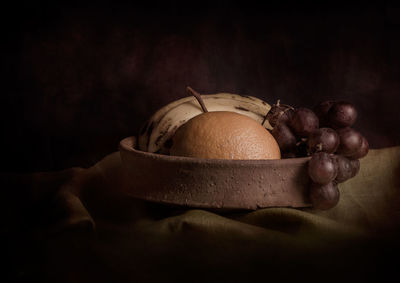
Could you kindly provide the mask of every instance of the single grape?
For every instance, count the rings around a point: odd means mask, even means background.
[[[330,100],[328,101],[324,101],[320,103],[313,108],[314,113],[316,114],[319,119],[320,125],[318,126],[323,127],[327,126],[327,114],[330,109],[335,102]]]
[[[352,178],[357,175],[360,169],[360,161],[357,159],[351,159],[350,162],[351,167],[352,171],[352,174],[351,178]]]
[[[334,153],[337,149],[339,145],[340,140],[338,135],[335,130],[334,130],[330,128],[320,128],[315,130],[309,135],[308,142],[309,151],[313,153],[316,152],[321,151],[329,153]]]
[[[295,136],[292,132],[290,128],[283,123],[279,123],[275,125],[275,126],[271,132],[271,133],[276,140],[282,152],[283,151],[284,152],[293,150],[296,146],[296,144],[297,140]]]
[[[310,177],[314,183],[322,184],[326,184],[333,181],[337,175],[337,165],[333,158],[332,158],[330,154],[323,152],[317,152],[319,153],[314,153],[308,163],[308,173]]]
[[[358,115],[356,109],[353,104],[344,101],[340,101],[333,104],[331,108],[329,110],[327,116],[328,121],[329,125],[336,129],[339,128],[349,127],[353,125],[356,120]]]
[[[364,157],[368,154],[369,148],[369,144],[367,140],[363,135],[362,137],[362,141],[361,146],[358,151],[354,154],[349,157],[352,159],[359,159]]]
[[[339,136],[340,140],[340,144],[337,150],[337,153],[345,156],[348,157],[353,156],[351,155],[356,155],[362,147],[363,139],[362,135],[357,131],[349,127],[345,127],[347,128],[338,129],[337,132]]]
[[[292,106],[281,104],[280,103],[279,99],[278,102],[272,106],[268,113],[267,112],[266,118],[269,122],[272,127],[274,127],[278,124],[281,123],[286,123],[292,118],[294,111]]]
[[[312,183],[310,186],[310,192],[309,196],[312,204],[315,209],[326,210],[331,208],[337,205],[338,202],[340,197],[340,193],[336,182],[330,182],[330,183],[323,185]]]
[[[299,137],[308,137],[311,133],[313,131],[318,128],[319,128],[319,120],[315,113],[311,110],[307,108],[298,108],[294,110],[294,111],[292,119],[289,121],[289,125]]]
[[[335,180],[339,183],[345,182],[347,180],[353,177],[354,177],[353,173],[353,168],[351,162],[351,160],[341,155],[335,155],[334,157],[337,163],[338,172]]]

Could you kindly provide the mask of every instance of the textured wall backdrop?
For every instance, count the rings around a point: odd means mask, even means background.
[[[8,4],[3,8],[2,35],[6,40],[2,47],[2,91],[1,95],[2,171],[30,171],[53,170],[76,166],[89,166],[107,154],[117,150],[119,139],[135,134],[148,116],[164,104],[186,95],[185,86],[190,85],[201,93],[230,92],[257,96],[271,103],[279,99],[287,104],[310,107],[322,100],[334,98],[346,99],[356,104],[361,115],[356,127],[364,133],[373,148],[400,144],[398,105],[400,101],[400,14],[391,2],[366,4],[358,3],[350,5],[340,1],[328,1],[321,7],[303,0],[294,4],[287,1],[263,7],[249,1],[233,5],[230,1],[200,2],[192,6],[175,1],[155,2],[145,4],[113,4],[105,2],[85,5],[41,4]]]

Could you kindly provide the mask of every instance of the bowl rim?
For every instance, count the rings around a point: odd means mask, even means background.
[[[211,159],[191,157],[179,156],[174,156],[162,154],[147,152],[139,150],[135,148],[137,137],[135,136],[130,136],[121,140],[119,144],[119,149],[125,151],[129,152],[148,158],[155,159],[166,162],[179,162],[195,164],[199,163],[204,164],[231,165],[235,165],[246,166],[244,165],[254,166],[261,165],[259,166],[272,165],[278,163],[282,165],[286,163],[289,164],[303,163],[312,157],[287,158],[279,159]]]

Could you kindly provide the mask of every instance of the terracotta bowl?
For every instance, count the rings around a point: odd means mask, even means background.
[[[127,183],[126,193],[137,198],[160,203],[201,208],[220,209],[255,209],[269,207],[305,207],[310,206],[308,195],[309,178],[306,170],[309,158],[296,158],[276,160],[236,160],[206,159],[172,156],[150,153],[136,150],[136,137],[127,137],[120,142],[120,152],[123,170]]]

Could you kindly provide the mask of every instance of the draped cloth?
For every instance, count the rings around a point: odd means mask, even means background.
[[[3,201],[2,214],[5,219],[2,231],[4,237],[3,246],[8,259],[8,276],[13,279],[30,282],[34,279],[43,282],[238,282],[281,280],[279,281],[335,282],[342,281],[369,282],[382,280],[396,274],[400,220],[400,146],[370,151],[361,161],[361,169],[356,177],[339,185],[341,197],[337,206],[327,211],[321,211],[310,208],[297,209],[287,208],[266,208],[253,211],[218,211],[162,205],[132,198],[122,193],[121,160],[118,152],[112,153],[90,168],[72,168],[57,172],[47,172],[28,174],[1,174]]]

